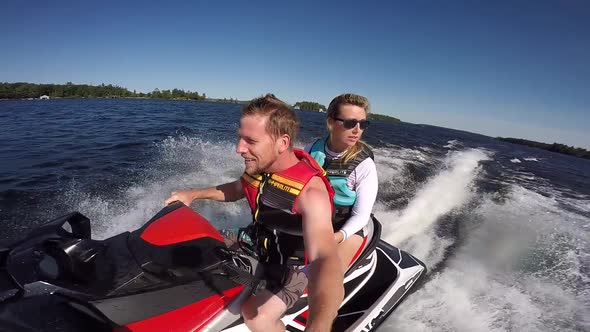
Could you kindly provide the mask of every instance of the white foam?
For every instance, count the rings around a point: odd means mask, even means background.
[[[479,162],[490,158],[488,154],[476,149],[472,149],[464,151],[457,151],[449,153],[444,161],[445,166],[441,171],[426,182],[417,192],[415,196],[403,211],[377,211],[376,215],[378,219],[383,221],[383,240],[398,246],[403,244],[403,248],[415,253],[429,253],[430,259],[425,256],[416,256],[427,260],[429,264],[437,264],[432,258],[441,259],[444,250],[450,243],[427,234],[437,222],[442,217],[467,203],[471,198],[473,182],[480,171]],[[436,246],[437,250],[433,251]]]
[[[145,182],[131,187],[120,193],[117,199],[92,195],[80,191],[74,188],[68,194],[73,209],[80,211],[91,219],[93,226],[93,235],[97,238],[106,238],[125,231],[133,230],[141,226],[164,206],[164,201],[172,191],[182,189],[207,187],[232,181],[238,178],[243,170],[243,159],[235,153],[235,146],[230,143],[213,143],[197,138],[178,137],[170,138],[159,144],[159,161],[150,167],[166,166],[172,163],[181,164],[183,169],[190,168],[194,170],[187,173],[173,172],[169,176],[170,170],[166,169],[166,177],[158,178],[157,173],[157,168],[152,170],[156,175],[151,175]],[[208,219],[214,226],[221,228],[242,225],[250,221],[249,209],[246,202],[224,203],[208,201],[197,201],[191,206]]]
[[[526,161],[531,161],[538,162],[539,160],[537,158],[533,157],[528,157],[523,159]]]
[[[465,225],[470,231],[465,243],[446,261],[445,268],[405,301],[385,323],[384,330],[409,331],[572,331],[588,329],[588,324],[590,296],[588,289],[580,291],[581,285],[588,285],[587,277],[582,273],[584,259],[588,257],[587,239],[590,231],[590,221],[582,216],[561,210],[557,201],[553,198],[543,196],[519,186],[512,186],[510,195],[503,201],[494,200],[494,195],[485,196],[482,203],[473,213],[478,219],[473,220],[471,225]]]
[[[521,162],[518,158],[514,158],[510,160],[512,163],[521,163]]]
[[[415,149],[406,148],[390,144],[385,148],[375,148],[374,151],[376,155],[380,158],[393,158],[402,162],[409,163],[427,163],[431,161],[428,153],[433,149],[426,147],[419,147]]]
[[[446,142],[449,144],[442,146],[445,148],[451,149],[455,147],[460,144],[461,144],[461,142],[457,140],[450,140]]]
[[[379,197],[389,197],[393,196],[402,197],[406,196],[408,192],[412,191],[415,186],[415,180],[410,171],[411,168],[431,168],[435,160],[422,150],[415,150],[404,148],[398,146],[390,145],[389,147],[373,149],[376,159],[375,158],[379,181]]]

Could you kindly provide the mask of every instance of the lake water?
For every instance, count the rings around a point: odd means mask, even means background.
[[[423,286],[404,301],[380,329],[402,331],[589,331],[590,324],[590,161],[497,141],[490,137],[438,127],[400,123],[373,122],[365,134],[366,141],[373,146],[379,177],[379,195],[374,211],[384,227],[384,239],[415,255],[429,266],[429,275]],[[42,222],[76,209],[91,218],[94,237],[103,238],[138,227],[160,209],[171,191],[182,188],[209,186],[236,179],[243,170],[243,160],[235,152],[240,106],[235,104],[208,103],[184,101],[104,99],[96,100],[0,101],[0,240],[18,237]],[[218,227],[246,224],[250,220],[247,202],[234,203],[198,202],[192,206]],[[302,126],[296,145],[300,147],[324,134],[325,114],[298,111]]]

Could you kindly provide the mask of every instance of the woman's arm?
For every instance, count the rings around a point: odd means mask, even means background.
[[[340,235],[344,238],[353,235],[367,225],[370,220],[370,216],[378,193],[378,180],[376,166],[373,160],[368,158],[355,167],[355,178],[354,189],[357,195],[357,197],[352,209],[352,214],[341,229],[345,234]],[[340,237],[337,233],[335,236]]]

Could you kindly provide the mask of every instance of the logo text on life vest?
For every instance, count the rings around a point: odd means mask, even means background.
[[[301,191],[290,186],[284,184],[272,179],[269,179],[268,183],[272,186],[283,191],[291,193],[297,195]]]

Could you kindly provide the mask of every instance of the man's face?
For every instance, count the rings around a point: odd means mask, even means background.
[[[279,153],[277,141],[266,131],[267,116],[252,115],[243,117],[240,121],[240,126],[238,134],[239,140],[235,151],[244,158],[245,164],[245,173],[253,175],[264,172],[277,160]]]

